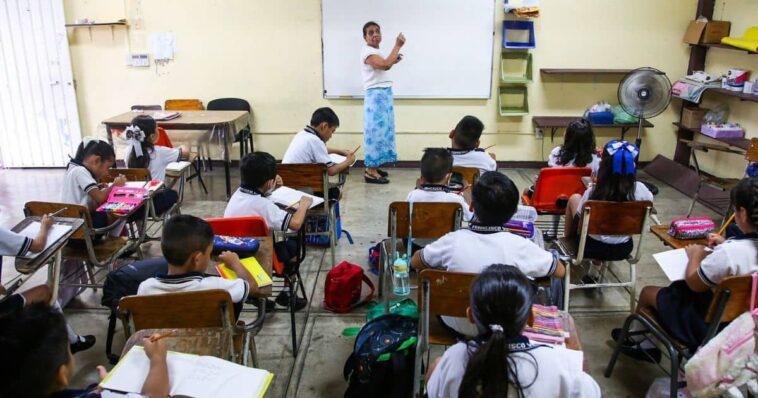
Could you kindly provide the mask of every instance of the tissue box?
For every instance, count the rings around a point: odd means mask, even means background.
[[[683,108],[682,113],[681,122],[680,122],[682,126],[687,128],[694,129],[700,128],[703,123],[704,116],[708,111],[708,109],[700,108]]]
[[[701,127],[701,133],[710,137],[715,138],[744,138],[745,133],[743,128],[737,124],[703,124]]]
[[[591,124],[596,125],[608,125],[613,124],[614,116],[612,112],[608,111],[604,112],[591,112],[587,114],[589,120]]]
[[[705,22],[696,20],[690,22],[683,39],[684,42],[690,44],[716,44],[720,43],[722,38],[729,36],[731,23],[728,21],[711,21]]]

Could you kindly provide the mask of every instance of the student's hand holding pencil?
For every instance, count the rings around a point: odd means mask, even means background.
[[[126,177],[122,175],[120,175],[113,179],[113,186],[124,186],[126,182]]]
[[[274,181],[274,189],[276,189],[282,186],[283,186],[283,180],[280,175],[277,174]]]
[[[52,226],[54,222],[54,217],[51,215],[46,215],[48,214],[41,216],[40,223],[41,223],[40,232],[44,232],[46,235]]]
[[[709,233],[707,237],[707,244],[709,248],[713,248],[717,246],[725,241],[725,239],[722,235],[715,233]]]
[[[303,195],[305,196],[302,196],[299,202],[299,209],[309,209],[313,201],[311,197],[307,196]]]

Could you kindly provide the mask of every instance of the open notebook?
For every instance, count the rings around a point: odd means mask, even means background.
[[[294,209],[298,209],[298,203],[302,196],[309,196],[313,201],[310,208],[316,207],[324,202],[323,198],[308,194],[304,192],[284,186],[282,186],[272,192],[270,198],[276,203],[284,207],[289,207]]]
[[[335,153],[331,153],[333,154],[329,154],[329,156],[332,162],[336,164],[339,164],[343,162],[347,159],[346,157]],[[353,162],[349,165],[352,166],[356,163],[357,159],[356,157]]]
[[[214,357],[188,354],[169,351],[167,357],[170,391],[171,396],[182,395],[196,398],[229,397],[235,397],[256,398],[263,397],[274,375],[266,370],[246,367]],[[149,361],[142,346],[133,346],[129,351],[100,383],[100,387],[110,390],[128,393],[140,393],[149,370]]]
[[[689,260],[684,248],[656,253],[652,255],[670,281],[685,280],[687,265]],[[706,248],[706,252],[710,252],[711,248]]]
[[[54,244],[69,231],[71,230],[71,225],[59,224],[54,223],[49,230],[45,248],[41,252],[45,250]],[[32,239],[36,237],[41,227],[41,223],[34,221],[22,230],[19,234]],[[39,253],[28,252],[22,257],[30,259],[35,258]]]

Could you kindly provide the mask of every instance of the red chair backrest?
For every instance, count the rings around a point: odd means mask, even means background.
[[[157,127],[158,136],[158,140],[155,143],[156,145],[171,148],[173,148],[173,146],[169,136],[167,134],[165,129],[161,127]]]
[[[567,200],[573,194],[583,194],[586,188],[581,179],[583,177],[589,177],[591,174],[591,168],[587,167],[553,167],[541,169],[536,183],[531,201],[533,206],[539,213],[562,214],[565,212],[565,206],[561,208],[557,204],[560,199]]]
[[[258,216],[247,216],[243,217],[215,218],[205,219],[212,227],[214,234],[239,237],[249,237],[272,236],[264,219]],[[275,253],[273,253],[273,267],[277,273],[282,273],[284,269],[284,264],[279,261]]]

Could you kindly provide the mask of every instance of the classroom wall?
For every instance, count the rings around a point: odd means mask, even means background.
[[[321,30],[320,1],[308,0],[183,0],[64,0],[67,23],[86,16],[99,22],[127,18],[130,28],[93,28],[91,35],[88,29],[68,29],[83,134],[105,132],[98,122],[128,109],[131,104],[163,103],[166,98],[200,98],[206,102],[216,97],[233,96],[248,99],[254,108],[256,147],[281,157],[291,136],[307,122],[314,108],[331,105],[341,118],[341,126],[333,140],[333,146],[351,148],[362,142],[362,102],[357,100],[326,100],[322,98]],[[673,81],[686,72],[689,48],[680,42],[685,28],[695,12],[696,0],[657,1],[581,0],[542,0],[542,16],[536,20],[535,81],[529,85],[530,115],[577,115],[594,102],[603,99],[616,103],[617,77],[541,77],[538,68],[631,68],[650,65],[666,71]],[[536,139],[530,116],[501,118],[497,108],[497,82],[493,80],[493,97],[489,100],[397,100],[395,106],[400,160],[419,160],[421,149],[431,145],[448,145],[447,133],[465,113],[481,117],[486,127],[482,145],[497,144],[493,149],[499,160],[542,160],[561,139],[558,135],[555,143]],[[175,31],[178,45],[174,61],[163,67],[137,68],[124,66],[128,52],[149,52],[150,32]],[[652,120],[656,127],[645,132],[641,159],[648,160],[658,153],[672,157],[676,135],[671,123],[678,119],[680,103],[675,99],[668,111]],[[493,75],[498,77],[501,36],[502,6],[498,0],[494,46]],[[599,143],[619,135],[619,130],[599,130]],[[751,108],[738,108],[734,113],[746,116]],[[733,4],[749,2],[730,0],[730,13]],[[387,47],[393,41],[386,36]]]

